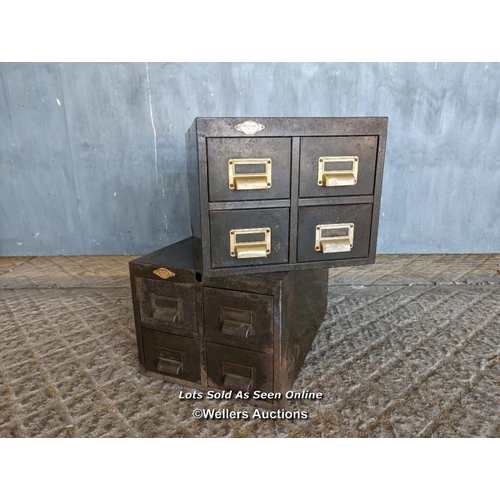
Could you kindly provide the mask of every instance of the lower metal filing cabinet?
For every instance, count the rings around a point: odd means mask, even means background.
[[[140,366],[143,374],[200,389],[276,392],[283,393],[291,389],[325,314],[327,301],[328,269],[206,278],[201,272],[197,263],[193,239],[190,238],[130,262],[130,273]]]

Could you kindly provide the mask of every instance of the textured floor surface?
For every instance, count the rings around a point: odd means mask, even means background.
[[[308,420],[196,420],[191,416],[195,407],[253,411],[253,407],[242,402],[180,401],[178,395],[182,387],[139,375],[127,264],[131,257],[0,258],[0,437],[434,437],[500,437],[500,255],[415,255],[411,256],[380,256],[375,266],[331,269],[328,313],[293,389],[325,393],[324,400],[291,402],[288,409],[309,411]]]

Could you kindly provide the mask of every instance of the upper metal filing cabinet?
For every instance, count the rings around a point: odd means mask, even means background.
[[[192,230],[197,242],[204,273],[209,276],[368,264],[374,263],[375,257],[388,120],[385,116],[364,118],[197,118],[187,133],[189,186]]]

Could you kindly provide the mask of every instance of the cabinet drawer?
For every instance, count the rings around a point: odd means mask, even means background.
[[[224,389],[248,391],[258,390],[269,392],[273,392],[273,357],[264,354],[242,349],[214,344],[206,342],[206,362],[208,382],[208,386]]]
[[[304,207],[299,207],[298,250],[298,262],[322,261],[368,257],[369,251],[372,208],[372,204],[356,204],[352,205],[339,205]]]
[[[197,333],[197,318],[195,284],[178,283],[144,278],[136,278],[137,296],[139,307],[141,323],[152,328],[171,328],[173,327]]]
[[[211,138],[207,140],[209,198],[210,202],[279,199],[285,199],[290,197],[291,156],[291,138]]]
[[[200,382],[201,378],[200,357],[199,343],[197,340],[146,329],[142,329],[143,344],[145,365],[146,370],[166,375],[193,382]]]
[[[213,268],[230,267],[236,267],[284,263],[288,263],[289,217],[289,208],[280,208],[278,209],[265,209],[214,211],[210,212],[210,243],[212,264]]]
[[[265,350],[272,353],[273,331],[273,296],[211,288],[203,288],[204,304],[205,340],[242,347],[254,350]]]
[[[374,185],[378,140],[377,136],[355,136],[351,137],[307,137],[301,139],[300,166],[300,197],[320,197],[362,195],[372,195],[374,191]]]

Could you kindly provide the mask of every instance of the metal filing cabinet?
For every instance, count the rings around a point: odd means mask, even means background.
[[[373,263],[375,257],[388,118],[197,118],[187,134],[188,172],[192,229],[204,274],[208,277],[340,266],[350,266]]]
[[[142,372],[150,376],[201,389],[277,392],[284,393],[291,388],[325,314],[327,301],[328,269],[207,278],[200,270],[195,254],[194,239],[190,238],[130,262],[130,275],[140,364]],[[256,402],[266,406],[274,403]]]

